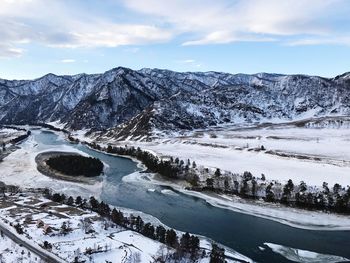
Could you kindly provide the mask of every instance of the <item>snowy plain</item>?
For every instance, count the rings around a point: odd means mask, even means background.
[[[290,179],[297,184],[301,181],[305,181],[308,185],[321,187],[324,181],[332,186],[336,183],[346,186],[350,185],[350,129],[322,129],[300,128],[258,129],[253,128],[240,130],[221,129],[208,131],[198,131],[179,136],[155,140],[151,142],[133,141],[127,141],[117,142],[121,145],[134,145],[153,152],[160,156],[174,156],[184,160],[188,159],[206,167],[218,168],[235,173],[242,173],[249,170],[254,176],[259,177],[264,174],[268,180],[277,180],[283,183]],[[289,157],[284,157],[274,154],[266,153],[270,151],[291,155]],[[263,145],[266,151],[256,151]]]
[[[62,181],[50,178],[42,174],[37,170],[37,166],[35,160],[36,155],[43,151],[38,148],[38,145],[33,136],[31,136],[19,146],[20,148],[6,157],[0,167],[0,180],[6,184],[11,184],[18,185],[22,187],[33,188],[42,188],[49,187],[54,191],[62,191],[70,195],[80,195],[86,198],[92,195],[99,196],[103,182],[97,182],[93,185],[71,183],[71,182]],[[70,152],[77,152],[85,156],[86,154],[71,147],[63,145],[54,147],[52,150]],[[60,135],[59,139],[64,140],[64,136]]]
[[[225,127],[212,128],[211,130],[200,130],[150,142],[138,141],[131,141],[113,142],[118,145],[131,145],[149,151],[162,158],[172,156],[185,160],[189,159],[204,167],[217,168],[235,173],[242,173],[249,170],[255,176],[260,178],[263,173],[268,181],[274,180],[284,183],[291,178],[296,185],[303,181],[310,186],[320,188],[325,181],[332,187],[336,182],[347,188],[350,184],[350,129],[346,128],[342,129],[327,128],[323,129],[286,127],[278,128],[259,128],[254,126],[249,128]],[[295,227],[306,229],[333,230],[350,230],[350,220],[347,216],[290,208],[279,205],[260,202],[253,202],[236,197],[221,195],[211,195],[185,190],[185,185],[179,185],[169,181],[156,179],[150,174],[148,179],[157,184],[168,185],[181,192],[202,198],[212,205],[226,209],[257,216],[272,220]],[[131,174],[123,179],[127,181],[142,181],[146,174],[139,175]],[[289,157],[283,157],[265,152],[270,150],[292,155]],[[255,151],[263,146],[267,151]],[[306,158],[298,158],[294,156],[302,156]]]

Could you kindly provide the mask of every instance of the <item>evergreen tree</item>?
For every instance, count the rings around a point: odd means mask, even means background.
[[[291,198],[291,194],[294,188],[294,185],[291,179],[290,178],[285,186],[284,185],[281,201],[283,203],[288,203],[289,199]]]
[[[198,237],[196,236],[191,235],[190,240],[190,248],[191,258],[193,259],[197,258],[198,252],[200,248],[200,241]]]
[[[336,183],[333,188],[333,192],[336,196],[338,194],[341,189],[341,185],[337,183]]]
[[[305,192],[307,190],[307,186],[305,182],[303,181],[301,181],[299,187],[299,191],[301,192]]]
[[[219,168],[217,168],[214,174],[216,177],[220,177],[221,176],[221,172]]]
[[[224,183],[225,191],[229,191],[229,187],[230,187],[229,183],[228,178],[225,178]]]
[[[178,242],[178,240],[176,232],[172,229],[166,231],[166,244],[171,247],[175,248],[177,246]]]
[[[206,184],[209,189],[213,189],[214,187],[213,188],[214,183],[214,179],[212,178],[207,178],[206,180]]]
[[[68,206],[72,206],[74,204],[74,200],[72,196],[70,196],[67,200],[67,202],[66,202]]]
[[[252,173],[251,173],[247,171],[246,170],[243,174],[243,180],[249,181],[253,179],[253,177]]]
[[[275,196],[273,191],[272,190],[273,183],[271,183],[266,187],[265,192],[265,201],[270,202],[274,202],[275,200]]]
[[[240,194],[244,196],[247,196],[248,190],[248,184],[247,180],[244,179],[242,182],[241,188],[240,190]]]
[[[111,218],[112,222],[113,222],[118,225],[122,225],[124,217],[124,216],[122,212],[117,210],[114,208],[111,213]]]
[[[99,206],[99,202],[92,196],[91,196],[89,201],[90,203],[91,208],[93,211],[97,211]]]
[[[165,243],[166,230],[163,226],[159,225],[159,227],[158,225],[156,229],[156,233],[155,235],[157,240],[162,243]]]
[[[180,240],[180,248],[184,251],[189,251],[190,249],[190,236],[188,232],[184,233],[186,234],[183,234]]]
[[[324,191],[324,192],[327,196],[328,195],[330,191],[328,185],[328,183],[324,182],[323,181],[323,186],[322,184]]]
[[[217,245],[213,243],[212,245],[212,249],[210,255],[210,263],[225,263],[225,252],[224,248],[222,248]]]
[[[56,193],[52,195],[52,201],[57,202],[58,202],[58,203],[62,201],[61,195],[58,193]]]
[[[257,194],[257,188],[256,190],[257,182],[255,178],[253,178],[251,182],[252,184],[252,194],[253,198],[255,198]]]
[[[142,230],[142,234],[147,237],[154,239],[155,239],[155,237],[154,230],[155,232],[154,226],[150,223],[146,223],[143,228]]]
[[[82,201],[83,201],[81,196],[77,196],[75,200],[75,204],[78,206],[81,206],[82,205]]]
[[[142,218],[139,216],[137,216],[136,221],[136,231],[141,232],[144,226],[144,222]]]

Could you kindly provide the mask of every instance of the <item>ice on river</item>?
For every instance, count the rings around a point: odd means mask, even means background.
[[[272,251],[281,255],[289,260],[296,262],[309,263],[315,263],[326,262],[330,263],[343,262],[349,262],[350,260],[346,258],[332,255],[322,254],[310,251],[298,249],[271,243],[263,243],[268,247],[272,250]]]

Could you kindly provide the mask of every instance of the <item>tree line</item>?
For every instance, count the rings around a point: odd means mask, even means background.
[[[243,198],[257,199],[261,199],[267,202],[275,202],[290,206],[306,209],[328,211],[346,214],[350,214],[350,186],[344,187],[337,183],[332,187],[325,182],[323,184],[322,189],[306,185],[303,181],[296,185],[291,179],[284,185],[277,181],[267,181],[264,173],[259,177],[255,177],[248,170],[242,174],[233,173],[226,171],[223,172],[219,169],[212,170],[208,168],[201,167],[197,167],[196,163],[189,160],[184,161],[177,158],[170,157],[166,159],[161,159],[149,152],[133,147],[114,147],[110,145],[107,147],[102,147],[95,143],[86,143],[92,148],[109,153],[133,157],[139,160],[145,165],[149,172],[156,173],[168,178],[175,179],[183,179],[189,182],[192,186],[187,189],[198,191],[209,191],[228,194],[237,195]],[[199,178],[206,178],[203,183]]]
[[[26,133],[10,140],[9,142],[13,144],[15,144],[22,141],[27,138],[31,135],[31,131],[29,130],[28,130],[14,126],[13,126],[4,125],[0,126],[0,128],[4,128],[17,130],[18,131],[22,131],[26,132]]]
[[[10,140],[10,143],[15,144],[22,141],[26,139],[31,135],[31,131],[28,130],[26,133],[27,134],[24,134]]]
[[[115,208],[111,208],[109,205],[102,201],[98,201],[95,197],[92,196],[87,200],[78,195],[75,199],[71,196],[67,197],[66,195],[57,193],[52,194],[49,189],[44,189],[44,196],[52,201],[72,206],[76,206],[82,209],[87,209],[97,213],[102,217],[109,219],[115,224],[139,233],[147,237],[160,242],[174,249],[175,252],[171,255],[171,259],[175,260],[179,260],[185,257],[190,259],[194,262],[198,259],[206,256],[205,250],[200,247],[200,241],[198,237],[187,232],[179,236],[174,229],[167,229],[161,225],[155,226],[149,222],[145,222],[140,216],[135,216],[132,214],[127,216],[121,211]],[[212,245],[212,249],[209,255],[210,259],[210,263],[225,263],[225,249],[213,243]],[[160,259],[155,262],[162,262]]]

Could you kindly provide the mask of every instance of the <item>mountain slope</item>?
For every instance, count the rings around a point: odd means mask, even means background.
[[[182,73],[156,69],[144,69],[137,71],[120,67],[101,74],[66,76],[58,76],[50,74],[35,80],[9,81],[0,79],[0,123],[12,124],[16,123],[21,124],[41,122],[59,121],[65,123],[65,127],[72,130],[87,129],[98,131],[109,129],[105,135],[118,138],[151,136],[159,131],[172,132],[180,130],[188,130],[229,123],[244,123],[274,120],[292,120],[310,117],[350,115],[350,74],[346,73],[331,79],[314,76],[270,74],[262,73],[252,75],[209,72]]]

